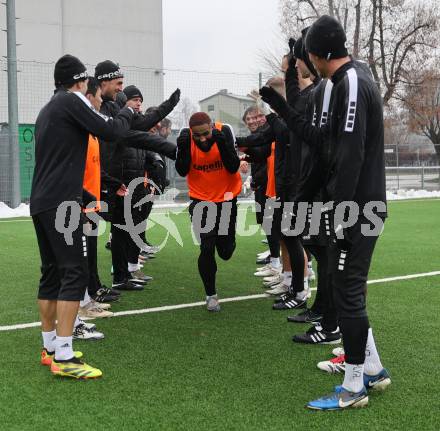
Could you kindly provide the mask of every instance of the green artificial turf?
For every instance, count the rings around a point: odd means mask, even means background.
[[[340,375],[332,376],[317,369],[316,362],[330,358],[331,346],[301,346],[291,342],[291,335],[307,330],[308,326],[286,323],[288,313],[271,311],[271,299],[257,299],[223,304],[221,313],[211,314],[199,307],[95,321],[107,338],[98,342],[77,341],[74,348],[82,351],[89,362],[103,369],[104,378],[94,381],[75,381],[54,377],[38,363],[41,346],[40,334],[37,328],[0,332],[0,348],[3,360],[0,369],[0,430],[117,430],[328,430],[353,429],[384,430],[438,430],[440,421],[439,382],[439,329],[440,276],[370,285],[368,296],[370,320],[384,365],[391,371],[393,383],[385,393],[371,393],[369,407],[365,409],[323,413],[308,411],[303,407],[306,402],[329,391],[342,380]],[[390,215],[375,253],[370,279],[374,279],[440,270],[439,216],[440,200],[391,202]],[[144,270],[155,279],[143,292],[128,292],[112,309],[118,311],[195,302],[203,299],[203,291],[197,272],[198,247],[192,243],[187,213],[171,215],[181,235],[183,248],[171,238],[155,260],[147,263]],[[38,321],[35,302],[39,273],[39,258],[32,223],[28,221],[0,222],[0,326]],[[264,250],[259,235],[238,238],[236,253],[229,262],[219,262],[218,287],[220,298],[262,293],[261,282],[253,276],[256,252]],[[102,236],[99,245],[99,262],[101,277],[106,284],[110,283],[110,253],[103,247],[107,236]],[[149,240],[157,244],[164,240],[166,233],[163,227],[156,225],[148,231]],[[253,215],[248,213],[248,222],[253,222]]]

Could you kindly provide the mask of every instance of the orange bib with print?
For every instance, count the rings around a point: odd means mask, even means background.
[[[266,190],[266,196],[270,198],[275,198],[276,196],[275,172],[275,142],[273,142],[271,146],[271,153],[269,157],[267,159],[267,176],[268,178]]]
[[[84,210],[87,212],[99,211],[100,209],[99,203],[100,199],[101,182],[100,161],[99,143],[96,137],[89,135],[87,154],[86,162],[83,185],[83,188],[96,197],[96,200],[98,203],[97,207]]]
[[[216,142],[214,143],[208,152],[203,152],[196,144],[193,139],[191,133],[191,164],[189,172],[187,176],[187,182],[189,190],[189,196],[194,199],[213,202],[221,202],[233,199],[240,194],[242,186],[242,180],[239,172],[232,174],[225,168]],[[223,125],[220,123],[215,123],[214,127],[221,131]]]

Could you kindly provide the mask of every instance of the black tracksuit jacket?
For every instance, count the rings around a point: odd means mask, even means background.
[[[73,201],[82,202],[83,184],[89,134],[111,141],[123,136],[131,128],[133,117],[132,109],[124,108],[113,118],[106,118],[94,111],[86,98],[81,95],[60,89],[42,109],[37,118],[35,126],[35,165],[30,202],[30,213],[34,215],[55,208],[64,201]]]
[[[366,204],[371,201],[381,202],[386,206],[383,111],[382,100],[376,84],[364,66],[355,61],[350,61],[339,68],[332,77],[333,88],[331,94],[327,124],[323,127],[313,126],[304,115],[286,104],[279,112],[286,122],[289,128],[312,145],[319,145],[324,142],[327,154],[328,169],[326,173],[325,184],[326,196],[337,204],[343,201],[355,201],[359,206],[361,211]],[[376,212],[381,216],[386,217],[386,210]]]

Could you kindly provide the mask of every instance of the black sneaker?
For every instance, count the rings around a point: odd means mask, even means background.
[[[137,271],[131,272],[130,271],[130,276],[129,281],[133,282],[131,283],[141,284],[145,285],[146,284],[153,279],[151,276],[145,275],[142,271],[138,270]]]
[[[294,316],[288,316],[287,319],[288,322],[301,323],[320,323],[323,317],[322,315],[314,312],[310,309],[306,309],[306,310]]]
[[[112,286],[113,287],[119,289],[117,290],[130,291],[139,291],[144,289],[143,285],[134,283],[129,280],[125,280],[127,281],[118,282],[114,282]]]
[[[115,296],[120,296],[121,294],[121,292],[116,289],[110,288],[105,285],[101,285],[101,288],[108,294]]]
[[[293,341],[298,343],[313,344],[337,344],[341,342],[341,334],[338,326],[335,331],[326,331],[319,325],[312,326],[306,333],[299,335],[295,335],[292,339]]]
[[[109,289],[100,288],[96,293],[95,295],[91,295],[92,299],[97,302],[100,303],[116,302],[120,299],[120,295],[112,295],[109,293]]]
[[[282,295],[282,297],[273,304],[273,310],[277,310],[298,309],[305,308],[307,303],[307,297],[303,299],[298,299],[295,294],[287,293],[289,294]]]
[[[256,264],[261,265],[259,264],[264,265],[271,263],[270,262],[270,256],[267,257],[262,259],[258,259],[256,260]]]

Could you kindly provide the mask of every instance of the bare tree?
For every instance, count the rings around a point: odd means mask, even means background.
[[[410,130],[425,136],[431,141],[434,146],[439,162],[440,162],[440,74],[436,68],[426,73],[423,81],[420,85],[408,86],[406,92],[405,103],[409,116],[409,126]]]
[[[311,24],[318,17],[323,14],[335,16],[342,24],[347,34],[347,40],[351,51],[356,58],[363,59],[369,63],[374,77],[380,86],[384,104],[388,105],[393,98],[401,99],[405,85],[413,83],[410,73],[416,63],[419,68],[425,68],[429,63],[429,59],[435,52],[439,35],[438,21],[439,14],[431,3],[418,3],[412,0],[280,0],[281,19],[280,24],[285,36],[298,35],[301,29]]]

